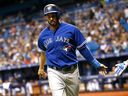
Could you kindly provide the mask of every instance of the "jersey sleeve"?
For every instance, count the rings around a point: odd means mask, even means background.
[[[74,40],[75,38],[75,42],[77,46],[77,48],[78,50],[83,47],[83,46],[86,42],[86,39],[85,38],[78,28],[75,28],[74,35],[75,33]]]
[[[39,52],[43,51],[41,52],[46,51],[46,49],[43,43],[43,41],[40,37],[38,40],[38,50]]]

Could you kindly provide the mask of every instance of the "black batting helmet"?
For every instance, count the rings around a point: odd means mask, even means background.
[[[49,4],[45,6],[43,10],[44,11],[44,15],[47,15],[49,13],[58,13],[56,14],[60,15],[60,10],[58,6],[54,4]]]

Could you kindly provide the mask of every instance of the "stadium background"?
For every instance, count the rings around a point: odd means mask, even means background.
[[[0,96],[9,96],[10,93],[13,96],[49,96],[50,92],[47,80],[39,79],[37,73],[39,65],[38,60],[39,54],[37,48],[37,40],[39,32],[44,28],[47,24],[43,18],[42,9],[46,4],[50,3],[54,3],[59,5],[62,9],[63,14],[62,19],[78,26],[85,37],[87,39],[88,45],[93,54],[97,59],[108,67],[108,72],[111,73],[112,67],[116,64],[128,59],[128,0],[0,0],[0,57]],[[115,78],[108,75],[105,77],[99,76],[95,69],[88,64],[80,54],[78,51],[77,53],[79,61],[79,65],[81,78],[80,91],[80,96],[107,96],[105,95],[112,96],[126,96],[128,93],[128,70],[126,69],[124,73],[119,78]]]

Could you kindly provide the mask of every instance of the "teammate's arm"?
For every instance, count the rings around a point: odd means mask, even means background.
[[[115,67],[114,74],[116,76],[120,76],[128,66],[128,60],[127,60],[123,62],[115,65],[116,69]]]
[[[40,65],[39,63],[39,67],[38,72],[39,77],[41,77],[46,78],[47,76],[46,72],[44,70],[45,60],[46,62],[45,52],[41,52],[39,60]]]

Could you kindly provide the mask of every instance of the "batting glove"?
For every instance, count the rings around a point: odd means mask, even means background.
[[[117,64],[115,65],[116,67],[114,71],[114,76],[120,76],[128,66],[128,60],[127,60],[122,63]]]

